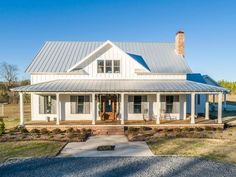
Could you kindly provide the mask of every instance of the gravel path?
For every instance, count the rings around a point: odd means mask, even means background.
[[[230,177],[236,177],[236,165],[233,165],[216,162],[199,158],[179,157],[82,157],[78,158],[68,157],[64,157],[62,158],[49,158],[31,159],[20,161],[14,162],[10,164],[2,164],[0,167],[0,176],[3,177],[33,177],[38,176],[49,177],[90,176],[106,176],[110,177],[115,176],[138,176],[142,177],[147,176],[161,176],[165,177],[182,176],[191,177],[189,176],[210,177],[221,177],[225,176]]]

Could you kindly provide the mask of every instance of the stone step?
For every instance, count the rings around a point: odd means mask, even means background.
[[[124,135],[124,127],[95,127],[97,128],[93,129],[93,134],[96,135]]]

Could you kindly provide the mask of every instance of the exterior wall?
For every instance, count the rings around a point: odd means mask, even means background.
[[[90,114],[71,114],[71,110],[70,95],[62,94],[61,96],[60,94],[61,116],[61,120],[92,120],[92,102],[90,102]],[[31,100],[32,108],[32,119],[33,121],[38,120],[44,121],[48,117],[50,117],[50,121],[56,119],[57,115],[58,114],[39,114],[39,95],[32,94]],[[153,119],[155,119],[157,114],[156,94],[151,94],[147,95],[147,100],[149,105],[148,112],[148,116]],[[138,114],[134,114],[128,113],[128,95],[124,95],[125,101],[125,111],[124,109],[125,115],[125,120],[143,120],[143,115],[142,113]],[[171,114],[170,113],[171,117],[175,117],[178,121],[179,120],[184,118],[184,107],[185,95],[180,95],[179,102],[179,113]],[[98,108],[97,111],[96,119],[100,121],[100,118],[98,112]],[[80,94],[75,94],[78,95]],[[99,104],[98,102],[97,105]]]
[[[198,103],[198,97],[196,94],[195,101],[195,110],[196,114],[201,114],[205,113],[205,107],[206,95],[201,94],[200,97],[200,104],[196,104]],[[191,113],[191,95],[187,95],[187,113]]]

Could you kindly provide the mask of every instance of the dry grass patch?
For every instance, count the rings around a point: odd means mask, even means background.
[[[219,160],[227,162],[236,163],[236,141],[232,140],[218,139],[210,139],[188,138],[177,138],[173,139],[163,138],[161,139],[156,139],[158,140],[148,142],[148,144],[152,152],[156,155],[183,155],[198,156],[205,157],[211,159]]]

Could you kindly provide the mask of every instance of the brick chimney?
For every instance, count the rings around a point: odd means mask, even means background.
[[[175,48],[177,55],[185,56],[184,55],[184,32],[183,31],[179,31],[176,33],[175,44]]]

